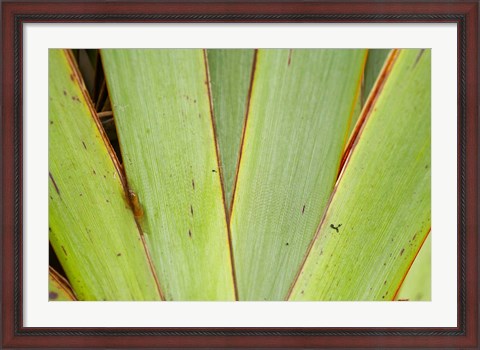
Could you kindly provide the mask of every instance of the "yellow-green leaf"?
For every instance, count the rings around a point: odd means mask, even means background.
[[[402,284],[400,289],[395,298],[397,300],[420,301],[431,301],[431,235],[429,235],[422,246],[409,271],[405,279]]]
[[[430,229],[430,196],[431,192],[430,175],[430,129],[431,79],[430,50],[402,50],[393,52],[389,58],[389,63],[384,69],[385,80],[369,98],[370,108],[364,109],[363,113],[367,113],[363,127],[357,137],[335,188],[329,205],[317,233],[313,244],[290,295],[290,300],[392,300],[419,249]]]
[[[283,300],[300,266],[302,259],[320,221],[338,172],[341,157],[348,134],[348,122],[352,115],[366,56],[366,50],[273,50],[265,49],[258,52],[239,170],[233,202],[231,218],[231,229],[239,299],[244,300]]]
[[[248,95],[254,59],[254,49],[207,49],[210,76],[212,97],[217,139],[221,161],[226,203],[228,209],[230,207],[237,166],[240,145],[248,101]]]
[[[50,241],[62,265],[79,300],[160,300],[160,295],[144,247],[117,168],[99,126],[99,122],[88,98],[88,94],[79,77],[77,70],[69,53],[63,50],[49,50],[49,219]]]
[[[166,300],[231,300],[235,299],[227,225],[213,128],[205,51],[197,49],[123,50],[109,50],[101,50],[102,58],[115,119],[129,187],[136,195],[140,209],[138,220],[143,231]]]

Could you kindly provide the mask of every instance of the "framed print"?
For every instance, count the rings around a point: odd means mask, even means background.
[[[354,2],[118,2],[7,1],[2,3],[3,54],[2,67],[2,347],[117,347],[140,348],[185,347],[313,347],[478,347],[478,1]]]

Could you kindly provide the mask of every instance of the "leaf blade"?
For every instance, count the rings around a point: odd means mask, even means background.
[[[376,98],[359,137],[334,191],[331,201],[313,244],[289,296],[289,300],[391,300],[430,228],[430,50],[401,50],[397,57],[392,56],[394,61],[385,84]],[[363,206],[358,203],[359,198],[370,205]],[[333,228],[341,225],[338,233]]]
[[[243,130],[249,96],[249,90],[254,62],[254,49],[207,49],[213,107],[218,145],[221,161],[227,211],[229,211],[231,203]]]
[[[294,277],[317,226],[335,180],[355,99],[360,83],[361,74],[366,55],[365,50],[258,50],[254,79],[231,219],[231,229],[239,297],[243,300],[283,300]]]
[[[126,198],[120,175],[99,128],[94,112],[87,98],[87,94],[79,79],[77,71],[69,54],[63,50],[49,50],[49,219],[50,241],[69,279],[76,294],[80,300],[159,300],[160,296],[130,207]]]
[[[66,280],[56,272],[53,268],[49,267],[49,301],[72,301],[77,300],[70,286]]]
[[[144,215],[139,218],[166,300],[235,300],[231,262],[224,204],[214,137],[205,58],[202,50],[108,50],[101,52],[126,172],[130,189],[136,193]]]

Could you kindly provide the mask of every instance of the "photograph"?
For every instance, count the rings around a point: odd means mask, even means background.
[[[48,49],[48,192],[49,256],[49,301],[431,301],[431,160],[431,48],[364,48],[352,49],[308,48],[204,48],[102,48],[96,49],[54,48]]]

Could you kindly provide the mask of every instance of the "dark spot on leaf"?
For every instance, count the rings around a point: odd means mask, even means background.
[[[425,49],[421,49],[418,55],[417,56],[413,66],[414,67],[416,66],[424,52],[425,52]]]
[[[73,101],[80,102],[80,100],[77,96],[73,96],[71,97]]]
[[[201,118],[201,114],[199,112],[198,117]]]
[[[293,50],[291,49],[289,50],[288,61],[288,66],[290,66],[292,53]]]
[[[403,254],[405,249],[403,247],[400,253],[400,256]]]
[[[386,296],[382,296],[382,299],[386,298],[384,297]]]
[[[305,205],[303,205],[302,212],[302,216],[304,213],[305,209]]]
[[[192,236],[191,230],[190,229],[188,232],[190,239]]]
[[[60,192],[58,187],[51,173],[49,171],[49,176],[51,180],[58,195],[60,196]]]
[[[63,93],[66,97],[67,93],[65,90],[64,91],[63,89]]]
[[[54,122],[50,120],[50,124],[51,126]]]
[[[96,173],[94,169],[92,170],[94,175],[96,175]]]
[[[323,250],[321,250],[320,255],[323,255]]]
[[[78,195],[83,196],[83,194],[81,193]]]
[[[304,294],[304,290],[302,290],[301,292],[302,296]]]
[[[214,173],[218,172],[214,169],[212,169],[212,172]]]
[[[384,284],[385,286],[387,281],[385,279]]]
[[[56,300],[58,298],[58,294],[55,292],[49,292],[49,299],[52,300]]]
[[[64,247],[62,245],[61,248],[63,251],[66,257],[68,255]]]
[[[195,104],[197,102],[195,98],[194,101]]]
[[[343,225],[341,224],[340,224],[337,226],[336,227],[332,224],[331,223],[330,227],[338,232],[339,232],[339,228]]]
[[[87,148],[85,144],[83,140],[82,142],[83,146],[86,150]]]
[[[288,244],[290,243],[286,242],[286,246],[290,245]]]
[[[110,200],[106,199],[106,202],[109,203],[109,201]]]
[[[193,178],[192,180],[192,187],[194,191],[195,189],[195,183]]]
[[[383,266],[386,266],[386,263],[384,263]]]
[[[192,205],[190,205],[190,210],[192,217],[194,214],[194,213]]]
[[[120,257],[121,255],[121,253],[119,253],[115,256]]]
[[[73,82],[74,78],[74,75],[72,74],[70,74],[70,78]]]
[[[412,239],[412,240],[416,240],[415,239],[417,235],[418,234],[415,234]]]

